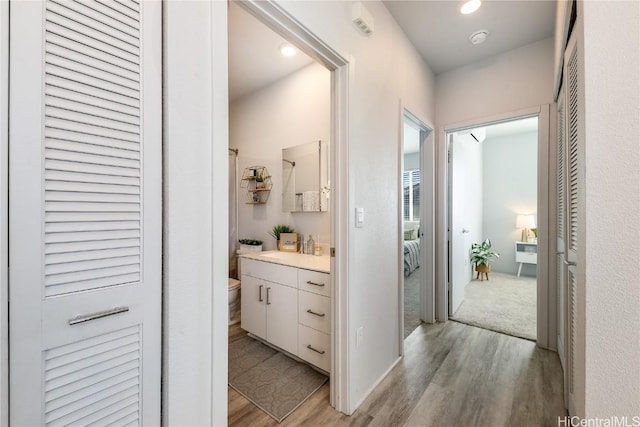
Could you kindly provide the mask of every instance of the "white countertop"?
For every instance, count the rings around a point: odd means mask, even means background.
[[[326,255],[319,256],[302,254],[290,252],[274,251],[265,251],[259,252],[241,254],[239,257],[290,266],[298,268],[317,271],[325,273],[330,273],[330,257]]]

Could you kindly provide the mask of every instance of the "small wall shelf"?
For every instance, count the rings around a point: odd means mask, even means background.
[[[252,166],[244,169],[243,175],[240,183],[240,187],[246,190],[246,204],[251,204],[255,205],[266,204],[269,197],[272,186],[271,176],[265,166]]]

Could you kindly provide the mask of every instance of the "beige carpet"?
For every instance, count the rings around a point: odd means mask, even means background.
[[[465,297],[461,305],[451,319],[467,324],[531,340],[536,340],[536,278],[522,276],[518,278],[513,275],[491,272],[489,280],[482,281],[472,280],[465,288]]]
[[[305,364],[298,362],[250,337],[246,336],[229,344],[229,385],[277,421],[280,422],[289,415],[326,382],[328,378]]]
[[[420,314],[420,297],[419,293],[420,277],[421,272],[419,268],[407,277],[404,277],[404,336],[405,340],[421,323]]]

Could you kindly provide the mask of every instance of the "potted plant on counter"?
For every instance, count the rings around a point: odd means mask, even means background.
[[[293,233],[294,231],[295,230],[287,225],[280,224],[275,226],[274,226],[272,230],[268,233],[277,240],[277,247],[279,251],[280,249],[280,234],[285,233]]]
[[[258,252],[262,251],[262,249],[263,241],[254,239],[241,239],[239,240],[240,246],[240,251],[247,252]]]
[[[488,274],[490,270],[490,264],[492,260],[499,257],[498,253],[491,251],[492,243],[488,238],[480,243],[473,243],[471,249],[471,260],[475,265],[475,271],[477,272],[476,279],[481,278],[483,273],[487,280],[489,279]]]

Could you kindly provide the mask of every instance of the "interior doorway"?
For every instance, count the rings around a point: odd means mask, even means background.
[[[347,187],[348,165],[346,161],[348,151],[347,138],[347,110],[348,77],[349,73],[347,61],[302,26],[276,4],[269,2],[232,2],[254,16],[262,24],[280,36],[295,49],[311,58],[316,64],[329,71],[330,101],[329,115],[330,133],[327,140],[331,145],[328,157],[329,180],[323,190],[322,196],[330,197],[330,211],[319,215],[329,215],[329,230],[327,240],[322,241],[329,244],[322,248],[325,254],[330,254],[330,285],[333,302],[327,309],[328,316],[331,320],[330,334],[329,369],[323,369],[330,373],[329,397],[331,406],[342,412],[349,412],[348,389],[348,362],[343,327],[347,322],[348,313],[343,308],[347,297],[346,281],[348,259],[346,250],[349,234],[346,212],[348,205]],[[251,45],[247,45],[247,51],[252,52]],[[248,72],[255,74],[255,69]],[[337,252],[341,257],[334,257]]]
[[[409,111],[404,109],[402,117],[402,132],[400,176],[400,204],[399,208],[401,221],[400,236],[401,279],[400,284],[402,327],[401,335],[404,340],[423,322],[432,323],[434,310],[434,296],[432,292],[434,280],[433,273],[434,264],[432,247],[434,242],[433,213],[434,176],[433,172],[434,150],[432,129]]]
[[[449,318],[468,324],[535,341],[537,337],[537,270],[538,161],[538,116],[516,118],[495,123],[479,124],[471,128],[456,129],[447,133],[448,163],[448,209],[449,251],[448,274],[449,281],[448,306]]]

